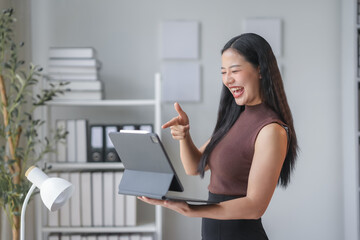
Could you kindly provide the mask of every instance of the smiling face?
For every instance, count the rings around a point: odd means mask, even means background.
[[[230,48],[223,52],[222,57],[222,65],[221,69],[222,77],[223,84],[229,89],[235,99],[237,105],[255,105],[261,103],[260,88],[260,80],[261,76],[259,72],[259,68],[256,68],[234,49]]]

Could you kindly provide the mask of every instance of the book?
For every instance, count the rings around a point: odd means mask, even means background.
[[[66,139],[62,139],[62,140],[57,142],[56,147],[56,162],[66,162],[67,160],[67,147]],[[66,120],[62,120],[58,119],[57,121],[56,119],[56,127],[61,130],[61,132],[67,131]]]
[[[97,73],[83,73],[74,74],[76,73],[71,74],[57,73],[49,73],[48,76],[49,80],[58,80],[69,81],[73,81],[78,80],[76,81],[85,80],[91,80],[95,81],[99,78]]]
[[[141,240],[141,235],[139,234],[131,234],[130,236],[130,240]]]
[[[93,216],[93,226],[97,227],[99,226],[103,226],[104,221],[103,220],[103,183],[102,172],[94,172],[90,175],[92,175],[92,198],[93,202],[92,206]]]
[[[48,209],[46,208],[44,208],[48,214],[48,224],[46,224],[50,227],[58,227],[59,225],[59,211],[48,211]]]
[[[136,197],[131,195],[126,195],[125,198],[125,225],[128,226],[135,226],[136,224]]]
[[[67,129],[68,133],[66,141],[67,143],[67,162],[76,162],[77,153],[76,152],[76,141],[77,143],[76,134],[76,125],[75,120],[67,120]]]
[[[97,238],[97,240],[108,240],[108,239],[107,235],[98,235]]]
[[[89,80],[83,80],[79,81],[70,81],[65,87],[66,89],[70,89],[70,91],[101,91],[102,89],[102,82],[98,80],[97,81]],[[48,84],[53,84],[58,85],[62,82],[64,82],[65,81],[49,80],[47,82],[48,86],[51,86]]]
[[[119,238],[119,240],[130,240],[130,236],[128,235],[120,235]]]
[[[117,235],[108,235],[108,239],[106,240],[118,240],[119,236]]]
[[[70,236],[68,235],[61,235],[60,239],[63,240],[70,240]]]
[[[60,226],[65,227],[69,227],[70,225],[70,201],[67,201],[60,209]],[[70,181],[70,177],[68,172],[63,172],[59,173],[59,178],[62,178],[68,181]]]
[[[50,47],[49,52],[49,58],[94,58],[95,56],[95,49],[91,47]]]
[[[114,201],[114,205],[115,211],[114,209],[115,215],[115,226],[124,226],[125,224],[125,195],[119,194],[118,193],[118,186],[120,183],[121,179],[124,173],[119,171],[114,173],[114,188],[113,190],[115,194]]]
[[[81,235],[77,234],[75,235],[70,235],[70,240],[81,240]]]
[[[136,128],[136,126],[134,125],[125,125],[121,126],[121,129],[124,130],[135,130]]]
[[[80,182],[80,172],[71,172],[70,175],[70,181],[73,185],[74,189],[72,197],[70,199],[70,225],[73,227],[80,227],[81,225],[81,206],[82,202],[81,201]]]
[[[104,213],[103,211],[104,217],[104,226],[114,226],[114,173],[112,172],[104,172],[103,175],[103,197]]]
[[[67,59],[49,59],[48,63],[50,68],[51,67],[61,66],[64,67],[94,67],[98,69],[101,68],[101,62],[96,59],[77,59],[69,58]]]
[[[51,74],[65,74],[63,75],[70,74],[93,74],[97,75],[98,73],[98,71],[96,67],[72,66],[51,66],[48,68],[48,72],[51,76]]]
[[[153,240],[153,237],[150,235],[142,235],[141,238],[141,240]]]
[[[69,91],[71,92],[67,92],[62,95],[59,95],[53,98],[53,101],[61,101],[68,100],[66,101],[73,100],[100,100],[103,98],[102,93],[101,91]]]
[[[88,148],[87,150],[88,142],[88,136],[87,131],[88,121],[85,119],[79,119],[77,120],[76,121],[76,150],[77,158],[76,156],[77,162],[79,162],[83,163],[87,162],[87,156]]]
[[[48,240],[60,240],[60,236],[56,234],[50,234],[52,235],[48,236]]]
[[[153,128],[151,124],[144,124],[139,126],[139,130],[141,130],[149,132],[153,132]]]
[[[79,190],[80,190],[81,194],[81,225],[84,227],[88,227],[92,226],[92,184],[91,180],[92,180],[90,172],[81,172],[80,175],[80,184],[81,186]]]

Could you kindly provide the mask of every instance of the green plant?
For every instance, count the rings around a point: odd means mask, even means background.
[[[38,130],[46,123],[42,120],[33,118],[33,114],[35,109],[45,104],[58,94],[64,94],[63,86],[67,83],[61,83],[58,85],[50,85],[49,89],[40,90],[38,94],[34,97],[32,91],[38,84],[42,76],[40,67],[36,65],[30,64],[26,66],[25,61],[20,59],[18,53],[24,45],[24,43],[16,44],[14,40],[14,30],[13,26],[16,21],[12,9],[5,9],[0,15],[0,92],[1,96],[0,101],[0,204],[7,214],[12,227],[13,240],[19,240],[20,218],[21,206],[30,187],[29,182],[25,179],[24,170],[29,166],[34,164],[43,159],[45,155],[55,150],[53,146],[59,141],[65,137],[67,133],[60,129],[57,129],[52,133],[53,137],[49,138],[41,138],[38,134]]]

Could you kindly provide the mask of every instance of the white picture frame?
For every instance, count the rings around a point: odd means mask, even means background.
[[[199,23],[196,21],[182,21],[171,20],[162,22],[161,31],[161,59],[199,59]]]

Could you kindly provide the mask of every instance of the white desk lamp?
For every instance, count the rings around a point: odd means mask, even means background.
[[[36,167],[32,166],[26,171],[25,175],[29,181],[33,183],[27,194],[22,207],[21,215],[20,236],[20,240],[24,240],[25,220],[25,216],[26,206],[33,191],[37,186],[40,190],[40,195],[43,202],[47,208],[51,211],[56,211],[61,208],[72,195],[73,191],[73,187],[71,183],[61,178],[51,178],[46,175],[43,171]]]

